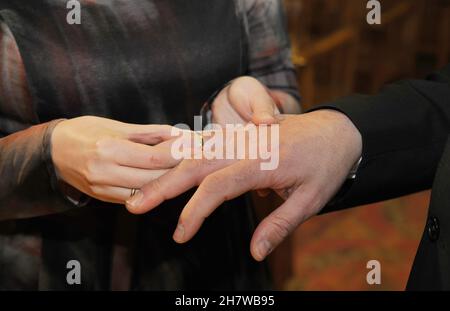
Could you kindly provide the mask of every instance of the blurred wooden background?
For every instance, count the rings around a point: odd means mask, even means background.
[[[382,16],[380,25],[369,25],[366,21],[366,0],[284,0],[292,45],[294,63],[297,68],[304,109],[356,92],[376,93],[383,84],[404,78],[420,77],[448,63],[450,58],[450,0],[381,0]],[[357,209],[316,217],[305,224],[271,256],[270,261],[277,289],[305,290],[403,290],[405,285],[424,225],[430,193],[426,192]],[[369,286],[366,282],[366,263],[373,259],[380,260],[382,267],[382,286]],[[274,195],[270,200],[254,198],[266,213],[281,203]]]

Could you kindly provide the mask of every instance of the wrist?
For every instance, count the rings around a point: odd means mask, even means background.
[[[363,145],[362,136],[358,129],[348,116],[342,112],[332,109],[322,109],[311,112],[312,113],[320,115],[322,119],[332,125],[330,130],[338,134],[336,143],[338,143],[345,149],[350,165],[349,175],[355,174],[355,170],[360,163],[361,162]]]
[[[55,142],[55,138],[58,134],[58,130],[61,124],[68,120],[66,119],[59,119],[54,121],[53,121],[48,131],[48,135],[47,142],[45,146],[46,154],[46,159],[47,169],[50,176],[51,184],[53,190],[63,197],[63,198],[72,205],[78,207],[82,207],[86,205],[90,202],[91,198],[68,183],[62,178],[57,165],[54,159]]]
[[[232,80],[223,85],[223,86],[215,91],[207,100],[203,105],[200,111],[200,114],[202,118],[202,128],[205,129],[208,125],[212,123],[212,107],[214,102],[221,92],[225,89],[230,86],[233,81],[234,80]]]

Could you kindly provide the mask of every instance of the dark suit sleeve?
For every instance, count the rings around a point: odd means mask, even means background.
[[[329,108],[338,110],[346,114],[353,122],[362,134],[363,142],[363,160],[358,171],[357,178],[346,192],[325,208],[325,211],[334,210],[375,202],[400,196],[431,188],[438,164],[450,131],[450,64],[444,69],[431,75],[425,80],[409,80],[396,83],[385,87],[379,94],[372,96],[356,95],[341,99],[329,104],[321,106],[315,109]]]

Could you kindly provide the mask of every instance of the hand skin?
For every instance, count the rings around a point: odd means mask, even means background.
[[[134,125],[103,118],[90,116],[86,116],[62,121],[54,128],[52,135],[52,158],[58,177],[89,196],[107,202],[124,204],[129,197],[133,188],[138,189],[163,174],[170,168],[175,166],[180,162],[173,159],[170,146],[171,141],[175,139],[171,134],[172,127],[167,125]]]
[[[296,99],[287,93],[282,91],[269,89],[256,79],[248,76],[243,76],[234,80],[220,92],[211,107],[212,113],[212,122],[224,127],[228,124],[240,124],[244,125],[251,122],[257,125],[264,124],[270,125],[278,122],[277,117],[280,113],[280,109],[286,114],[297,114],[301,112],[300,105]],[[257,194],[263,197],[267,196],[271,191],[267,189],[256,190]]]
[[[53,131],[52,138],[52,157],[58,176],[69,184],[92,197],[105,201],[115,203],[124,203],[130,196],[132,188],[138,189],[152,180],[160,176],[179,163],[171,157],[170,143],[176,139],[171,134],[172,127],[165,125],[136,125],[123,123],[108,119],[90,116],[86,116],[60,122]],[[257,80],[250,77],[242,77],[235,80],[219,94],[213,105],[213,114],[219,124],[243,124],[253,121],[259,123],[271,124],[277,122],[275,115],[279,113],[274,100],[279,98],[291,106],[295,106],[296,101],[289,95],[280,91],[270,91]]]
[[[280,162],[278,168],[272,171],[260,171],[260,160],[185,160],[172,170],[142,188],[140,193],[127,202],[127,207],[130,212],[137,214],[144,213],[156,207],[164,201],[177,196],[195,186],[200,186],[182,211],[173,239],[179,243],[186,243],[196,234],[205,219],[219,206],[224,202],[252,190],[271,189],[281,194],[286,201],[258,225],[251,242],[251,253],[256,260],[261,261],[294,230],[302,223],[319,212],[335,195],[346,179],[351,169],[360,157],[362,150],[362,139],[360,133],[349,119],[342,113],[331,110],[321,110],[305,114],[281,116],[280,125]]]
[[[273,124],[278,122],[275,116],[280,114],[280,107],[286,113],[296,114],[300,112],[300,105],[292,96],[284,92],[275,90],[270,90],[256,79],[252,77],[244,76],[234,80],[218,94],[211,108],[213,117],[212,122],[223,126],[227,124],[246,124],[250,122],[257,124]]]

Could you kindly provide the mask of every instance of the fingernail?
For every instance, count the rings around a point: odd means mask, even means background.
[[[260,260],[262,260],[266,258],[273,250],[272,244],[268,241],[267,240],[263,240],[259,242],[257,248],[257,253],[259,254]]]
[[[275,117],[271,114],[267,112],[264,112],[260,114],[260,118],[266,120],[270,120],[268,119],[273,120],[274,118]]]
[[[135,193],[136,194],[127,200],[126,205],[132,209],[136,209],[140,207],[141,204],[143,199],[143,195],[142,191],[139,190]]]
[[[281,114],[281,113],[278,107],[275,106],[274,111],[274,115],[275,117]]]
[[[182,224],[178,224],[173,236],[173,238],[176,242],[181,243],[183,242],[185,231],[184,226]]]

